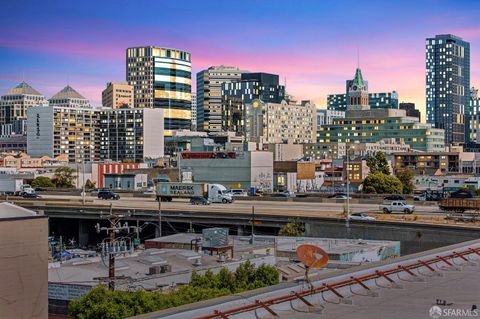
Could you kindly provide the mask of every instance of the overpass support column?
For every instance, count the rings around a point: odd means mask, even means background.
[[[237,236],[242,236],[246,235],[244,233],[244,226],[242,225],[237,225]]]
[[[88,245],[89,239],[89,234],[88,223],[82,220],[79,220],[78,223],[78,244],[81,245],[79,246]]]

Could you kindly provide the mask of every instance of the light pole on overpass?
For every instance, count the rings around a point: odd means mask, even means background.
[[[350,172],[349,166],[350,168],[349,156],[350,158],[350,149],[355,149],[355,146],[352,146],[348,144],[346,146],[346,178],[346,189],[347,193],[346,204],[346,219],[347,231],[349,227],[350,207],[350,180],[349,176]]]

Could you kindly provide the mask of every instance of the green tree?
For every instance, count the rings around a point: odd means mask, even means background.
[[[271,265],[263,264],[256,269],[255,274],[255,283],[257,287],[256,288],[278,284],[279,282],[279,273],[276,267]]]
[[[262,265],[257,268],[251,262],[247,261],[238,266],[234,273],[223,267],[218,274],[208,271],[203,275],[193,271],[190,284],[178,288],[168,293],[163,293],[158,291],[150,292],[139,290],[134,292],[124,291],[110,291],[104,284],[94,288],[81,297],[70,302],[69,307],[69,314],[74,318],[90,319],[103,318],[123,318],[173,307],[218,297],[279,283],[279,271],[272,265]]]
[[[91,181],[92,180],[88,179],[87,180],[85,183],[85,189],[87,189],[87,190],[96,188],[96,183]]]
[[[391,173],[387,158],[386,159],[385,153],[381,152],[377,152],[374,156],[371,156],[367,158],[367,165],[370,169],[370,173],[375,173],[380,172],[384,174],[388,175]]]
[[[414,171],[411,169],[401,169],[396,172],[396,176],[400,181],[402,183],[403,189],[403,194],[412,194],[414,190],[414,185],[413,181],[414,177]]]
[[[67,188],[72,188],[74,187],[73,183],[75,179],[75,176],[73,175],[74,171],[75,170],[71,168],[66,166],[63,166],[56,169],[54,174],[57,188],[58,187]]]
[[[290,219],[279,231],[278,235],[280,236],[284,236],[299,237],[304,235],[305,230],[305,226],[303,222],[302,222],[298,219]]]
[[[380,194],[402,194],[403,188],[401,181],[397,177],[379,172],[375,173],[370,173],[363,181],[362,186],[366,193],[370,192]],[[375,190],[375,192],[372,191]]]
[[[51,187],[51,188],[55,187],[55,185],[50,178],[49,178],[45,176],[38,176],[31,182],[31,186],[34,188],[41,187]]]

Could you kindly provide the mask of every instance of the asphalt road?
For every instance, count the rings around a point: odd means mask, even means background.
[[[319,202],[297,202],[275,201],[266,201],[238,200],[231,204],[227,204],[215,203],[207,206],[199,205],[191,205],[187,199],[175,199],[171,202],[162,202],[162,210],[182,211],[183,210],[205,212],[223,212],[251,214],[252,206],[255,208],[255,213],[260,214],[299,217],[320,216],[333,217],[343,212],[345,205],[343,201]],[[93,196],[86,195],[86,205],[104,206],[108,207],[112,201],[113,207],[139,209],[158,209],[158,202],[151,198],[125,197],[114,201],[100,200]],[[58,204],[70,203],[77,206],[82,196],[42,195],[41,199],[34,200],[52,205],[55,199]],[[373,214],[379,213],[379,204],[351,203],[350,208],[351,212],[365,212]],[[432,206],[422,206],[416,205],[415,215],[445,215],[445,213],[441,212],[436,205]]]

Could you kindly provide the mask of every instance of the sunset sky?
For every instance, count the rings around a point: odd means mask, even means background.
[[[275,73],[287,81],[287,91],[299,99],[313,99],[319,107],[325,107],[327,93],[345,93],[345,80],[353,77],[357,63],[357,46],[360,52],[360,65],[365,79],[369,81],[370,93],[397,90],[401,101],[415,102],[424,114],[425,102],[425,38],[444,33],[454,34],[471,43],[471,84],[480,87],[480,1],[305,1],[141,1],[137,0],[99,1],[23,1],[4,1],[0,15],[0,95],[24,79],[48,98],[69,83],[95,105],[101,106],[101,93],[107,81],[125,81],[125,49],[130,46],[151,45],[183,49],[192,52],[193,73],[213,65],[233,65],[250,71]]]

